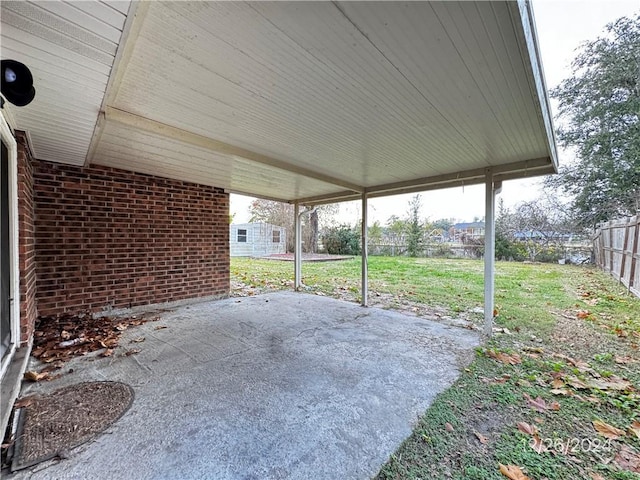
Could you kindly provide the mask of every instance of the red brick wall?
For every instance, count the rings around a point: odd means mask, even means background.
[[[33,174],[32,157],[26,137],[22,132],[16,132],[17,147],[18,203],[19,245],[20,320],[21,342],[25,343],[31,338],[34,328],[37,315],[36,300],[36,261],[33,188]]]
[[[227,296],[229,291],[229,252],[228,229],[229,196],[220,189],[99,166],[83,168],[34,160],[34,187],[38,314],[43,315],[86,309],[97,311],[110,307],[122,308],[209,296]]]

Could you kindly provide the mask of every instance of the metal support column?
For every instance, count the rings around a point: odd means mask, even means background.
[[[294,205],[294,277],[294,290],[297,291],[300,289],[302,283],[301,266],[302,248],[301,221],[300,208],[297,202]]]
[[[362,265],[361,280],[362,283],[361,288],[361,294],[362,296],[361,305],[366,307],[368,303],[368,251],[367,247],[368,243],[368,213],[367,209],[368,205],[366,193],[362,193],[362,215],[361,238],[362,247],[361,250],[361,261]]]
[[[495,193],[493,179],[493,175],[491,169],[487,169],[485,184],[485,237],[484,260],[484,334],[489,337],[492,335],[493,322],[494,318],[494,292],[495,270]]]

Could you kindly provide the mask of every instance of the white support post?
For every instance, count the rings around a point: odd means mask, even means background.
[[[302,247],[301,222],[300,208],[297,202],[294,205],[294,277],[294,290],[297,291],[300,289],[302,283],[301,266]]]
[[[494,315],[494,292],[495,270],[495,193],[493,179],[493,175],[491,169],[487,169],[485,184],[485,237],[484,260],[484,334],[489,338],[492,334]]]
[[[362,296],[361,305],[365,307],[368,305],[368,247],[367,249],[368,241],[368,230],[367,226],[368,222],[368,214],[367,209],[368,205],[366,193],[362,193],[362,215],[361,238],[362,247],[361,250],[361,261],[362,265],[361,280],[362,283],[361,288],[361,294]]]

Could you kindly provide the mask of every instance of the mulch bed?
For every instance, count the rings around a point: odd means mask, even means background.
[[[11,471],[20,470],[57,456],[64,457],[66,451],[89,440],[118,420],[129,408],[133,401],[134,393],[131,387],[119,382],[85,382],[61,388],[47,395],[27,397],[19,400],[18,404],[23,410],[17,437]]]

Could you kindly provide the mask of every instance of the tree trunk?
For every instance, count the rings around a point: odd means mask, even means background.
[[[318,213],[315,208],[310,214],[310,231],[311,229],[309,251],[312,253],[317,253],[318,249],[318,233],[319,227],[318,225],[319,221],[318,217]]]

